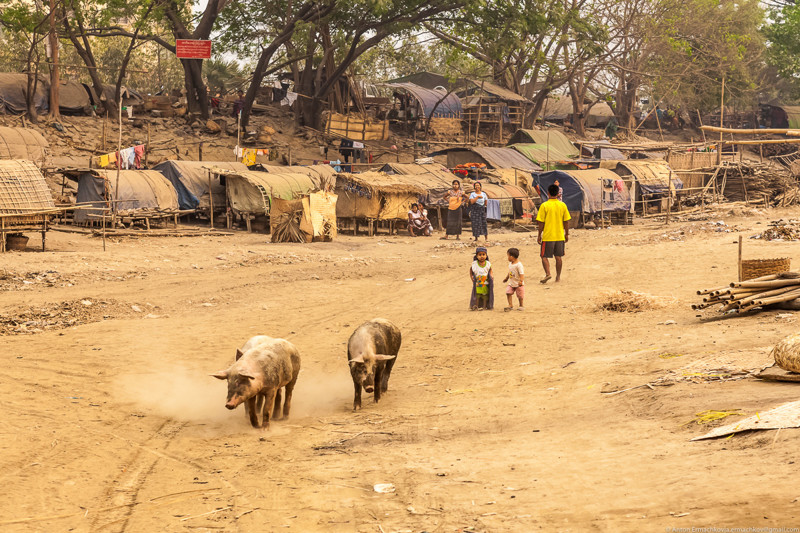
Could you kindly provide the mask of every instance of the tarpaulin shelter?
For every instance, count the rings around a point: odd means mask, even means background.
[[[87,203],[99,209],[83,209],[75,211],[74,220],[77,224],[93,220],[89,215],[102,215],[102,209],[112,208],[112,201],[117,200],[116,210],[128,214],[134,214],[138,211],[148,210],[167,212],[176,212],[179,208],[178,195],[174,186],[163,174],[154,170],[106,170],[94,169],[89,171],[81,172],[78,179],[77,203]],[[119,192],[116,194],[117,172],[119,172]]]
[[[590,146],[583,145],[583,156],[603,160],[612,160],[616,161],[625,160],[626,156],[621,151],[616,148],[607,140],[600,140],[602,141],[597,141]]]
[[[438,87],[443,87],[449,90],[455,90],[466,85],[466,80],[462,79],[451,80],[450,78],[440,74],[424,71],[385,81],[386,84],[409,82],[424,88],[430,89],[434,89]]]
[[[542,130],[520,129],[515,132],[508,141],[507,145],[524,144],[535,144],[545,146],[549,145],[552,152],[553,150],[567,158],[575,158],[579,157],[580,153],[578,149],[563,132],[554,129]]]
[[[303,173],[276,173],[244,170],[239,171],[216,169],[212,171],[225,177],[228,204],[236,215],[270,215],[272,198],[281,198],[285,200],[294,200],[321,188],[320,178]]]
[[[614,172],[630,183],[631,196],[634,203],[665,200],[668,196],[674,196],[677,190],[683,189],[683,183],[672,170],[666,161],[650,160],[625,160],[617,163]],[[613,165],[613,161],[608,163]]]
[[[318,182],[320,188],[324,188],[327,183],[330,187],[334,187],[334,179],[336,172],[331,165],[319,164],[317,165],[302,166],[298,165],[287,166],[275,165],[261,165],[260,171],[276,174],[304,174],[313,178]]]
[[[426,206],[448,206],[445,195],[452,187],[452,182],[457,178],[443,166],[436,164],[398,163],[387,163],[378,170],[390,175],[395,174],[407,176],[412,179],[414,183],[424,188],[426,192],[423,200]]]
[[[434,89],[428,89],[409,82],[401,82],[399,83],[385,83],[384,86],[405,91],[410,94],[419,104],[421,118],[433,117],[440,118],[457,118],[461,117],[462,107],[460,99],[453,93],[448,94],[440,90]]]
[[[474,190],[474,183],[479,180],[483,193],[484,191],[489,199],[498,200],[501,202],[501,213],[505,216],[514,214],[516,218],[520,218],[523,212],[535,212],[536,208],[535,204],[526,190],[522,187],[507,183],[493,183],[487,180],[480,179],[469,182],[465,182],[464,187],[465,192],[470,193]],[[513,208],[514,204],[518,206],[516,209]],[[505,208],[507,204],[511,208]]]
[[[218,162],[169,160],[156,165],[153,169],[163,174],[166,179],[173,185],[177,193],[179,206],[181,210],[204,209],[209,209],[211,201],[209,190],[210,185],[215,210],[225,211],[226,207],[225,187],[220,181],[218,175],[212,174],[210,168],[238,171],[245,171],[249,168],[241,162]]]
[[[59,86],[59,109],[61,113],[68,115],[87,115],[91,113],[92,101],[87,86],[81,83],[69,80],[62,80]]]
[[[556,146],[549,146],[542,144],[524,143],[526,144],[514,144],[507,147],[516,151],[543,169],[554,169],[573,168],[578,161],[567,154],[560,151]]]
[[[588,114],[586,120],[586,125],[593,128],[598,127],[605,127],[614,116],[614,112],[610,105],[606,102],[600,101],[595,104],[588,110]]]
[[[394,174],[390,175],[382,172],[371,171],[358,174],[341,173],[337,175],[336,192],[338,196],[337,207],[337,218],[376,220],[406,220],[412,203],[417,202],[420,195],[426,195],[425,188],[415,183],[413,176]]]
[[[37,167],[32,162],[24,160],[0,160],[0,228],[0,251],[5,251],[7,233],[14,233],[30,230],[42,231],[42,246],[44,251],[45,241],[45,234],[48,222],[53,215],[52,211],[55,207],[49,188],[43,176]]]
[[[459,165],[474,163],[482,163],[491,168],[517,168],[522,170],[537,171],[542,170],[541,167],[517,151],[507,147],[459,147],[455,148],[450,148],[431,153],[430,156],[447,155],[447,168],[454,168]]]
[[[0,73],[0,114],[23,114],[27,112],[26,96],[28,92],[28,83],[27,74],[13,73]],[[45,112],[49,109],[48,100],[49,84],[40,78],[37,82],[33,102],[37,113],[41,113]]]
[[[551,96],[545,99],[542,109],[542,116],[546,121],[553,122],[563,122],[569,119],[573,112],[573,108],[571,98],[567,95],[562,96]]]
[[[577,221],[581,213],[593,215],[603,212],[609,213],[616,212],[623,213],[631,211],[631,200],[627,185],[618,175],[607,169],[592,169],[588,170],[559,170],[534,174],[534,181],[539,188],[542,201],[547,201],[549,197],[547,191],[548,187],[558,180],[563,192],[563,200],[573,217]]]
[[[44,166],[47,162],[48,158],[47,154],[49,146],[48,141],[36,130],[27,128],[11,127],[4,127],[0,126],[0,159],[23,159],[31,161],[35,164],[40,167]]]

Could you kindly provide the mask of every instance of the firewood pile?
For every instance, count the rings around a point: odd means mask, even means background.
[[[699,310],[719,305],[722,313],[732,311],[736,314],[743,314],[757,309],[787,302],[800,298],[800,272],[785,272],[784,273],[765,276],[745,281],[731,283],[727,286],[711,289],[698,290],[697,294],[703,296],[703,304],[692,304],[692,309]]]
[[[752,162],[724,162],[721,174],[717,179],[722,193],[728,201],[739,201],[758,202],[766,199],[771,205],[792,205],[800,200],[800,195],[797,191],[797,183],[789,170],[776,164]]]

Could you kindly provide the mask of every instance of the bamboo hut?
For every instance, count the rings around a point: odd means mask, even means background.
[[[41,231],[42,237],[42,249],[45,250],[45,238],[49,222],[54,213],[55,206],[50,191],[44,178],[38,169],[32,162],[24,160],[0,160],[0,251],[5,252],[7,235],[29,231]]]
[[[406,220],[411,205],[427,194],[426,189],[417,183],[414,176],[371,171],[358,174],[343,173],[337,174],[336,191],[338,196],[337,207],[337,218],[343,221],[352,221],[357,234],[359,222],[368,223],[369,235],[373,235],[375,221],[389,221],[390,233],[394,231],[395,221]]]
[[[0,127],[0,159],[14,159],[27,160],[32,162],[40,168],[46,165],[48,158],[49,142],[37,131],[29,128],[9,127]]]

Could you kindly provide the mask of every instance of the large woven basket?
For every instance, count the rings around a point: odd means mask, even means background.
[[[791,260],[788,258],[780,258],[776,259],[766,259],[742,260],[742,279],[743,281],[773,274],[777,274],[790,271]]]
[[[785,370],[796,372],[800,372],[800,334],[793,334],[780,341],[774,348],[772,354],[777,365]]]

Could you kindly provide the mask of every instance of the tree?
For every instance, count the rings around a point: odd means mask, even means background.
[[[494,0],[488,3],[483,0],[473,0],[464,5],[453,18],[437,20],[424,25],[435,35],[445,42],[489,65],[495,82],[517,93],[532,99],[534,104],[525,122],[530,122],[541,110],[550,92],[566,83],[589,57],[599,53],[599,46],[605,39],[605,29],[594,20],[588,7],[591,0]]]

